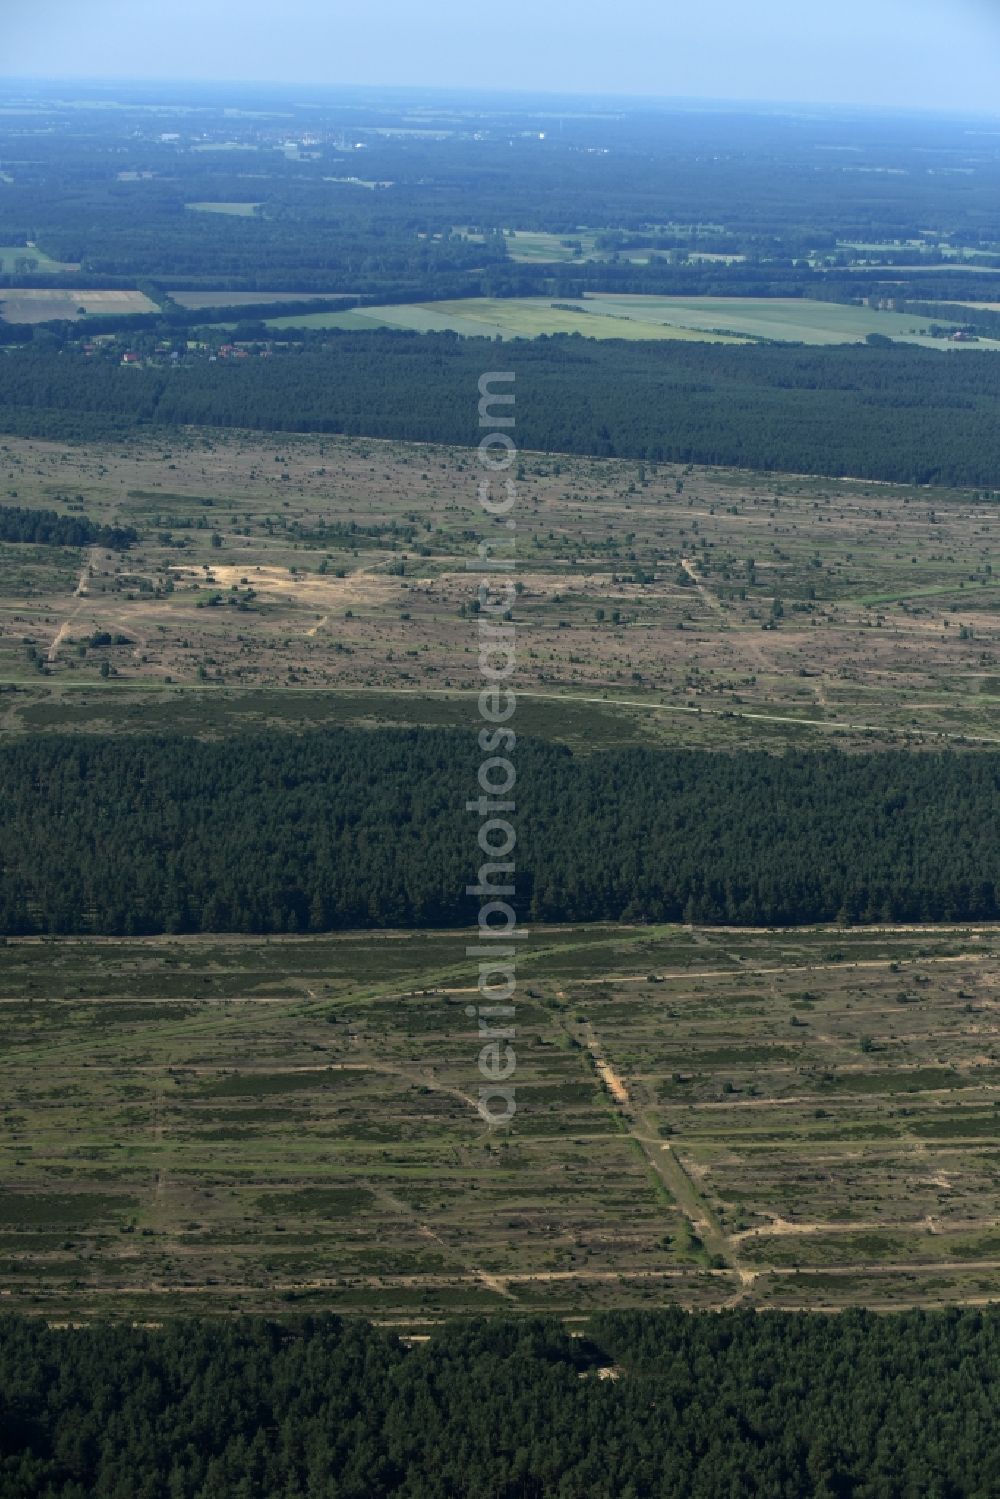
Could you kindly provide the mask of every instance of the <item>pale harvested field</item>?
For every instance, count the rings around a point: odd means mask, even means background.
[[[40,273],[70,273],[80,270],[79,263],[62,262],[54,260],[33,244],[20,244],[8,245],[0,244],[0,260],[3,264],[3,269],[9,274],[16,274],[16,262],[23,258],[35,262],[35,270]],[[0,171],[0,181],[7,180],[4,173]]]
[[[156,312],[155,304],[139,291],[117,290],[76,290],[13,288],[0,293],[0,316],[9,323],[38,323],[54,319],[76,321],[80,319],[80,309],[84,308],[87,314],[131,314]]]

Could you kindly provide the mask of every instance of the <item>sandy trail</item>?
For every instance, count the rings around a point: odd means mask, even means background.
[[[75,607],[60,626],[49,648],[47,660],[51,663],[56,660],[60,646],[67,636],[72,625],[79,613],[84,600],[90,595],[88,586],[90,571],[95,559],[95,554],[92,550],[90,560],[82,567],[73,596],[78,602]]]
[[[63,641],[68,635],[73,617],[69,617],[60,626],[49,648],[47,658],[50,663],[55,661],[58,653],[59,648]]]
[[[703,601],[710,610],[720,616],[725,614],[721,601],[705,584],[691,559],[681,558],[681,567],[691,580]],[[753,659],[759,669],[765,673],[773,672],[774,668],[757,637],[748,630],[739,631],[738,640]]]
[[[691,580],[700,596],[707,606],[715,613],[722,613],[721,603],[707,588],[703,582],[692,560],[687,558],[681,558],[681,567]]]
[[[591,1269],[582,1266],[564,1270],[530,1270],[495,1274],[474,1269],[452,1274],[353,1276],[351,1281],[378,1290],[488,1284],[498,1294],[511,1295],[514,1287],[542,1284],[577,1283],[615,1284],[622,1281],[664,1282],[709,1277],[729,1287],[735,1281],[744,1288],[760,1279],[795,1280],[805,1284],[813,1276],[848,1280],[860,1274],[879,1277],[965,1272],[994,1273],[1000,1270],[1000,1259],[858,1264],[847,1266],[760,1266],[751,1270],[694,1266],[661,1268]],[[248,1287],[245,1281],[209,1282],[88,1285],[80,1289],[85,1296],[115,1295],[134,1291],[164,1295],[205,1294],[232,1296],[259,1293],[261,1287]],[[274,1293],[342,1288],[342,1278],[327,1277],[303,1281],[275,1281],[267,1288]],[[996,1296],[957,1298],[951,1305],[991,1304],[1000,1301],[1000,1286]]]
[[[607,1059],[591,1025],[587,1023],[584,1027],[584,1035],[585,1043],[593,1061],[596,1071],[616,1103],[626,1106],[630,1103],[630,1096],[624,1080]]]
[[[594,1060],[598,1073],[616,1102],[626,1106],[630,1101],[629,1093],[624,1082],[608,1061],[595,1055]]]
[[[495,1294],[509,1300],[515,1300],[514,1294],[506,1282],[507,1278],[494,1274],[464,1258],[429,1225],[421,1220],[413,1208],[384,1186],[377,1193],[392,1209],[408,1219],[422,1238],[429,1240],[438,1246],[446,1257],[458,1263],[464,1271],[463,1279],[470,1278],[477,1280]]]

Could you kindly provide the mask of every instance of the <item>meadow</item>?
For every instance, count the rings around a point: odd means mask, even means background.
[[[598,246],[598,240],[608,229],[580,228],[571,233],[557,233],[519,228],[504,230],[508,258],[520,264],[585,264],[607,260],[611,252]],[[727,254],[694,249],[687,254],[691,263],[740,264],[746,259],[742,253]],[[648,250],[619,250],[614,251],[616,262],[642,266],[649,265],[651,257]],[[654,227],[653,232],[673,232],[689,234],[692,227],[667,225]],[[472,241],[483,240],[483,236],[458,225],[456,231]]]
[[[681,338],[715,342],[741,342],[728,335],[632,316],[628,311],[599,311],[588,302],[573,303],[535,298],[471,298],[455,301],[359,308],[339,313],[311,313],[266,319],[267,327],[280,330],[294,327],[359,329],[365,327],[401,328],[419,332],[454,332],[466,337],[529,338],[560,333],[576,333],[590,338],[649,339]]]
[[[733,344],[763,340],[819,347],[861,342],[870,334],[937,350],[1000,349],[1000,341],[983,336],[970,343],[953,343],[929,332],[930,319],[919,314],[882,311],[864,305],[788,297],[663,296],[593,292],[580,297],[476,297],[368,306],[328,312],[304,312],[265,317],[265,326],[277,335],[291,329],[330,330],[402,329],[417,332],[452,332],[464,337],[523,338],[575,333],[591,339],[672,340]],[[78,321],[83,314],[152,313],[155,305],[140,291],[51,290],[14,287],[0,292],[0,317],[10,323],[40,323],[52,320]],[[170,293],[185,310],[228,308],[251,311],[255,305],[303,301],[297,293],[190,289]],[[187,208],[222,213],[252,212],[254,204],[187,204]],[[346,293],[308,293],[308,301],[324,301]],[[233,330],[235,322],[216,324],[219,330]]]
[[[687,297],[593,293],[580,298],[480,298],[359,308],[341,313],[311,313],[266,319],[269,328],[359,328],[371,326],[427,331],[450,331],[465,336],[529,338],[560,333],[577,333],[590,338],[641,339],[685,339],[729,343],[760,339],[820,346],[862,341],[872,332],[902,342],[940,349],[971,347],[1000,349],[1000,341],[982,338],[974,345],[951,344],[928,333],[929,320],[913,314],[882,311],[865,306],[812,300],[807,298]]]
[[[185,203],[185,207],[190,211],[221,214],[238,217],[253,217],[260,204],[252,201],[198,201]]]
[[[929,320],[912,314],[877,310],[864,305],[851,305],[800,298],[760,298],[714,297],[669,298],[618,295],[591,295],[578,305],[601,316],[616,316],[690,331],[731,332],[753,337],[818,346],[863,340],[870,333],[926,347],[953,347],[926,332]],[[976,347],[1000,347],[1000,342],[983,340]]]
[[[16,274],[16,263],[23,259],[34,261],[38,272],[48,274],[62,272],[73,272],[79,270],[79,265],[54,259],[34,245],[20,244],[0,244],[0,269],[10,274]]]

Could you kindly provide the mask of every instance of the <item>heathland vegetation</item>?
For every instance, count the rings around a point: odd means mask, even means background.
[[[993,1162],[1000,1064],[992,1018],[998,968],[997,925],[740,928],[619,923],[534,925],[520,947],[516,1009],[516,1115],[501,1135],[480,1117],[475,1090],[479,1041],[465,928],[336,934],[9,938],[0,947],[6,1093],[0,1255],[7,1308],[60,1321],[331,1310],[389,1320],[418,1332],[451,1313],[503,1312],[581,1318],[614,1307],[809,1309],[940,1307],[990,1299],[1000,1261],[1000,1177]]]

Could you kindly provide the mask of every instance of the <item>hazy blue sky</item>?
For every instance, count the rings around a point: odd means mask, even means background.
[[[1000,113],[1000,0],[675,0],[549,0],[253,0],[0,0],[0,75],[233,79],[653,94],[673,96],[974,108]]]

